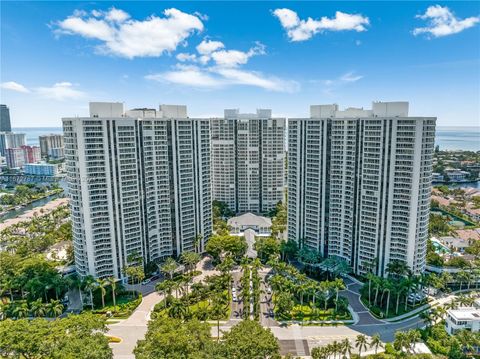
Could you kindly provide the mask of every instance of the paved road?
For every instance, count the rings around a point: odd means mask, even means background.
[[[108,325],[109,330],[108,334],[118,337],[123,340],[119,343],[110,343],[115,359],[134,359],[133,351],[138,340],[144,339],[147,329],[148,322],[150,318],[150,314],[156,304],[162,300],[164,297],[156,292],[152,292],[144,296],[141,303],[127,320],[122,320],[118,323]],[[197,283],[203,281],[206,276],[219,274],[219,272],[213,269],[208,259],[203,259],[197,266],[197,270],[201,270],[203,273],[193,279],[193,283]],[[148,292],[152,289],[147,288],[141,292]]]

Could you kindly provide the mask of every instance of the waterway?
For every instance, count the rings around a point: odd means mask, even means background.
[[[54,194],[34,201],[24,206],[17,210],[13,210],[9,211],[0,217],[0,223],[4,222],[5,220],[15,218],[30,210],[43,206],[49,202],[57,198],[64,197],[64,192]]]

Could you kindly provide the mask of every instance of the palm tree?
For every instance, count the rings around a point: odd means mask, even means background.
[[[402,351],[405,347],[408,353],[409,344],[409,340],[407,336],[407,332],[398,331],[395,333],[395,337],[394,344],[395,349]]]
[[[178,299],[178,293],[182,291],[183,287],[182,283],[179,281],[175,281],[173,282],[172,283],[172,287],[175,291],[175,298]]]
[[[403,279],[399,282],[398,286],[394,287],[394,291],[396,295],[396,307],[395,314],[398,315],[398,314],[400,299],[401,294],[406,290],[406,281]]]
[[[391,291],[395,289],[395,288],[392,282],[388,280],[385,283],[384,290],[384,294],[385,292],[389,293],[387,294],[386,313],[386,317],[388,317],[389,307],[390,301]]]
[[[28,316],[29,311],[27,303],[24,303],[26,302],[15,305],[15,306],[12,312],[12,313],[17,319],[24,318]]]
[[[462,270],[456,274],[456,280],[460,282],[460,286],[459,290],[462,290],[462,286],[463,282],[468,282],[469,280],[469,275],[466,271]]]
[[[339,351],[340,347],[340,343],[339,343],[335,340],[330,344],[329,345],[329,353],[333,355],[334,359],[336,359],[336,356]]]
[[[167,258],[161,266],[160,268],[161,272],[169,275],[171,281],[173,279],[173,275],[175,271],[178,267],[178,265],[176,261],[172,258],[170,257],[168,258]]]
[[[106,294],[106,290],[105,288],[108,284],[107,280],[99,279],[97,279],[97,283],[98,289],[99,287],[101,292],[102,308],[106,307],[105,306],[105,302],[104,298]]]
[[[92,275],[88,275],[84,278],[83,282],[84,288],[89,291],[90,296],[91,306],[92,312],[94,309],[93,292],[97,287],[97,283]]]
[[[360,358],[361,356],[362,350],[366,350],[368,345],[368,341],[366,336],[362,334],[361,334],[356,337],[355,346],[357,348],[358,348]]]
[[[74,274],[73,276],[70,276],[70,287],[75,288],[77,288],[79,293],[81,305],[83,310],[83,305],[84,305],[83,301],[82,290],[81,291],[82,284],[83,282],[81,278],[78,274]]]
[[[375,353],[376,355],[379,347],[383,348],[383,345],[380,338],[380,336],[377,332],[377,334],[374,334],[371,338],[370,344],[370,348],[373,347],[375,348]]]
[[[211,318],[217,321],[217,342],[219,341],[220,321],[224,316],[225,314],[225,309],[218,297],[214,300],[214,304],[210,311],[210,314]]]
[[[116,280],[114,277],[111,277],[107,278],[107,283],[110,284],[112,291],[112,297],[114,308],[114,312],[116,312],[116,292],[115,294],[116,286]]]
[[[410,268],[408,266],[406,262],[399,260],[391,260],[387,265],[386,270],[390,277],[391,276],[396,276],[401,277],[405,276],[410,272]]]
[[[184,318],[188,313],[188,309],[184,302],[180,300],[176,300],[172,302],[168,311],[168,315],[171,317],[176,318]]]
[[[351,352],[353,348],[348,338],[344,338],[340,344],[340,350],[343,355],[343,358],[348,358],[351,356]]]
[[[339,291],[345,289],[345,285],[342,279],[338,278],[337,278],[333,281],[332,285],[335,290],[336,294],[335,305],[335,311],[339,310],[338,309],[338,303]]]
[[[52,300],[46,305],[47,309],[47,312],[56,318],[60,315],[62,314],[64,307],[58,300]]]
[[[368,272],[366,276],[366,277],[368,280],[368,297],[369,303],[371,306],[371,286],[373,279],[374,281],[375,275],[373,273],[369,272]]]
[[[192,271],[197,263],[201,260],[200,254],[199,254],[195,252],[183,252],[181,256],[181,260],[182,262],[189,271]]]
[[[416,342],[418,342],[421,338],[420,332],[418,330],[414,329],[407,331],[407,334],[406,332],[409,347],[409,351],[413,352],[414,347]]]
[[[31,314],[35,317],[40,317],[45,315],[45,306],[42,302],[41,298],[36,299],[38,300],[32,302],[30,305],[30,310]]]

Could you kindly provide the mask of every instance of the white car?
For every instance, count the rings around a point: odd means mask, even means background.
[[[140,283],[143,285],[145,285],[151,282],[151,279],[149,278],[147,279],[146,279]]]
[[[232,294],[236,294],[236,288],[234,287],[232,287]]]
[[[238,299],[236,294],[234,293],[233,292],[232,297],[233,302],[237,302]]]
[[[266,291],[268,295],[272,294],[272,291],[270,287],[267,287],[267,291]]]

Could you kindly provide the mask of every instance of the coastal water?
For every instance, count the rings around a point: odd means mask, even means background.
[[[52,134],[62,134],[64,130],[60,127],[24,127],[18,128],[20,127],[16,127],[12,128],[12,132],[26,133],[26,140],[28,145],[32,145],[39,146],[39,136],[43,135]]]
[[[446,127],[440,126],[437,127],[435,144],[439,146],[441,150],[459,150],[480,151],[480,126],[476,127]],[[32,127],[30,128],[13,128],[13,132],[21,132],[26,133],[27,139],[27,144],[32,145],[38,145],[39,141],[38,137],[41,135],[53,133],[62,133],[62,127]]]
[[[436,135],[435,144],[439,146],[441,150],[459,150],[480,151],[480,127],[445,127],[439,126],[436,131]]]

